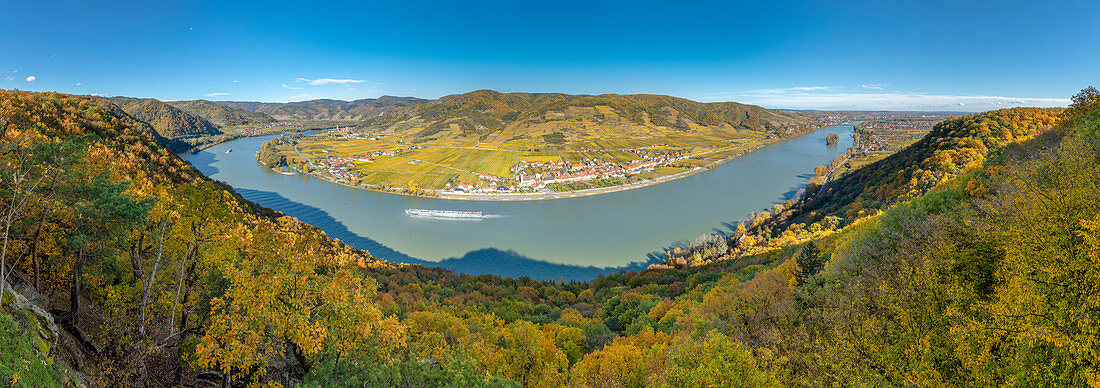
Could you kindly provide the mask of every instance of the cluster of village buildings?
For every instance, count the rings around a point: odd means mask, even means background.
[[[870,134],[862,138],[857,148],[856,152],[868,153],[882,151],[887,151],[891,146],[890,137],[904,141],[917,139],[924,136],[936,122],[932,119],[928,119],[912,120],[907,119],[903,120],[892,120],[874,121],[863,124],[861,128],[872,130]],[[887,136],[878,135],[884,132]]]
[[[511,166],[510,170],[513,175],[512,179],[482,175],[477,183],[461,184],[450,187],[451,193],[506,193],[520,191],[537,191],[550,184],[561,183],[583,182],[611,178],[620,178],[647,171],[651,171],[657,167],[666,166],[689,157],[681,154],[662,154],[635,159],[626,164],[622,164],[592,159],[587,159],[577,162],[553,161],[521,161]]]
[[[420,146],[410,146],[400,149],[380,150],[372,152],[348,156],[330,156],[324,159],[317,159],[312,161],[311,168],[315,169],[319,168],[336,178],[343,178],[341,181],[354,182],[355,174],[347,170],[347,166],[354,161],[372,162],[372,159],[380,156],[393,156],[416,149],[424,148]],[[331,153],[331,150],[323,150],[324,153]]]
[[[651,171],[658,167],[667,166],[689,157],[682,152],[660,153],[649,153],[642,149],[628,150],[642,157],[625,164],[589,159],[577,162],[553,161],[521,161],[511,166],[512,178],[480,174],[477,183],[457,184],[449,184],[442,192],[450,194],[488,194],[538,191],[551,184],[581,182],[612,178],[622,178],[628,175]],[[355,183],[358,174],[348,171],[348,167],[352,161],[371,162],[373,158],[380,156],[392,156],[423,147],[419,146],[411,146],[400,149],[382,150],[369,153],[347,156],[331,156],[324,159],[313,160],[311,168],[320,169],[339,182]],[[377,140],[369,134],[345,132],[344,137],[368,140]]]
[[[889,142],[886,138],[873,134],[872,134],[859,143],[856,153],[868,153],[888,150]]]

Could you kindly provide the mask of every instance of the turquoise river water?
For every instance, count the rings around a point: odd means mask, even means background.
[[[813,177],[812,169],[842,155],[851,140],[852,125],[836,125],[762,148],[704,172],[648,187],[586,197],[530,201],[464,201],[413,197],[350,188],[302,174],[284,175],[261,166],[253,156],[263,142],[275,136],[244,138],[181,156],[209,177],[231,184],[243,197],[321,228],[331,236],[386,260],[442,267],[464,273],[548,279],[584,280],[623,269],[640,269],[662,257],[664,250],[710,232],[730,232],[736,222],[750,213],[784,201]],[[403,212],[409,208],[478,211],[491,216],[477,221],[444,220],[410,217]],[[842,139],[838,146],[829,147],[824,143],[827,133],[837,133]]]

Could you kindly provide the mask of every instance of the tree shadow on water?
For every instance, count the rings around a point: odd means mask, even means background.
[[[198,151],[194,153],[185,155],[180,153],[181,158],[207,176],[213,176],[220,172],[219,168],[212,166],[217,160],[214,153],[206,151]]]
[[[351,246],[368,251],[371,255],[388,261],[442,268],[459,273],[474,275],[492,274],[500,276],[517,278],[525,276],[538,280],[554,280],[560,278],[567,281],[585,281],[593,279],[601,275],[627,270],[643,270],[650,262],[634,263],[621,267],[601,267],[558,264],[532,259],[510,250],[506,251],[495,248],[487,248],[468,252],[461,257],[444,259],[438,262],[423,260],[407,255],[370,238],[353,233],[343,224],[321,209],[293,201],[275,192],[249,189],[233,188],[244,198],[269,208],[276,209],[288,216],[294,217],[305,223],[322,228],[328,236],[338,239]]]

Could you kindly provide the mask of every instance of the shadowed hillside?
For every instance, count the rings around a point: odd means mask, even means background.
[[[258,125],[274,123],[276,120],[266,114],[222,105],[209,101],[201,100],[179,101],[172,101],[167,103],[184,111],[200,117],[220,127],[242,125]]]
[[[162,136],[169,139],[179,139],[218,135],[222,133],[218,126],[198,116],[188,113],[169,104],[155,99],[144,99],[125,97],[112,97],[107,99],[121,108],[127,113],[136,118],[149,124]]]

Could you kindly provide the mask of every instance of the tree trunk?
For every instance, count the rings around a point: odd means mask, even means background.
[[[157,244],[157,256],[150,274],[147,281],[144,282],[144,289],[140,307],[140,311],[139,332],[143,341],[145,336],[146,312],[149,299],[152,288],[159,265],[163,255],[163,248],[164,234],[168,221],[167,217],[159,229]]]
[[[31,254],[34,272],[33,285],[36,292],[41,293],[40,284],[40,263],[38,255],[38,251],[41,231],[45,222],[46,214],[44,210],[39,223],[39,224],[34,235],[31,250]]]
[[[198,259],[197,253],[185,272],[184,283],[184,291],[182,295],[182,300],[180,301],[181,311],[181,317],[179,330],[184,331],[188,329],[189,311],[185,307],[189,299],[189,292],[196,263]]]
[[[0,250],[0,300],[2,300],[5,292],[6,292],[6,256],[8,248],[10,229],[14,212],[14,195],[12,209],[8,214],[6,218],[5,227],[3,237],[3,246]]]
[[[142,231],[136,244],[132,244],[129,253],[131,264],[131,268],[136,278],[144,278],[143,263],[144,239],[145,235],[144,231]]]
[[[70,295],[71,324],[75,327],[78,321],[79,305],[80,286],[82,274],[82,269],[84,258],[84,253],[85,249],[82,246],[79,251],[78,257],[74,265]]]

